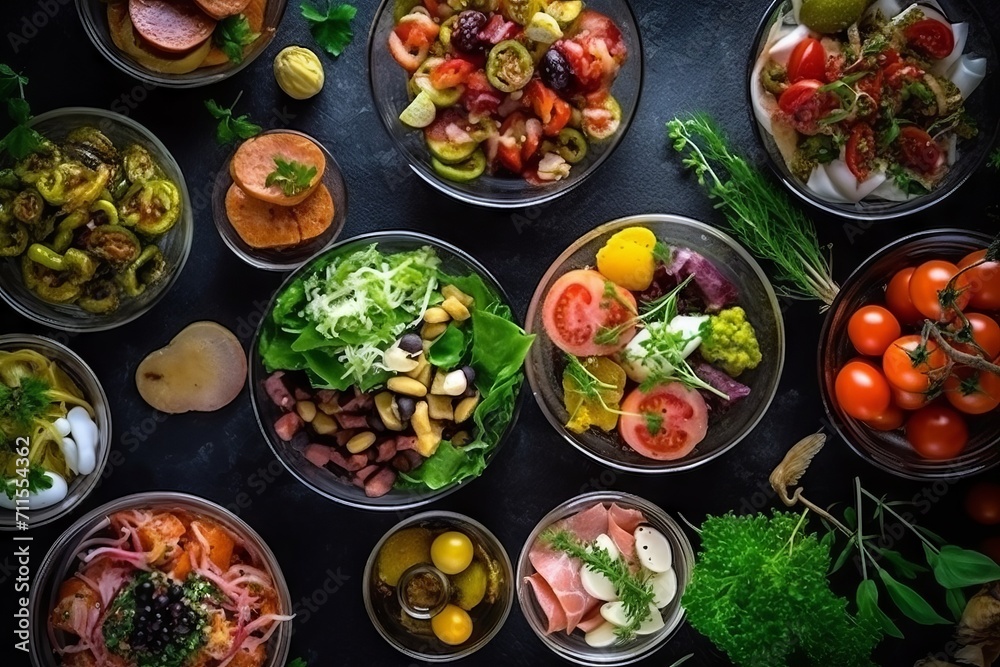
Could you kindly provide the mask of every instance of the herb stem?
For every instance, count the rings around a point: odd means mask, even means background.
[[[862,499],[860,477],[855,477],[856,510],[857,520],[857,541],[862,553],[861,563],[863,580],[868,578],[866,561],[864,556],[867,552],[865,551],[862,523]]]
[[[926,545],[935,553],[939,553],[939,549],[929,540],[920,533],[912,523],[908,521],[888,504],[883,502],[878,498],[863,488],[859,486],[860,491],[874,501],[886,511],[890,513],[912,532]]]

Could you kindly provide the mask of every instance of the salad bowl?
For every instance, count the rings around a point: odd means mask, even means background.
[[[756,34],[747,69],[747,102],[753,129],[765,149],[776,177],[796,196],[823,211],[854,220],[875,221],[894,219],[921,211],[948,197],[983,165],[1000,129],[1000,110],[992,101],[1000,97],[1000,78],[997,74],[998,56],[988,28],[971,0],[929,0],[916,3],[929,19],[940,18],[954,25],[954,51],[943,59],[925,64],[935,75],[959,83],[964,98],[964,109],[976,129],[973,137],[961,139],[958,132],[936,129],[947,125],[947,117],[929,128],[940,147],[937,151],[937,173],[947,161],[946,172],[928,187],[913,178],[912,169],[902,167],[896,154],[906,153],[907,131],[919,135],[913,127],[898,134],[892,129],[885,129],[886,120],[877,115],[872,121],[878,145],[873,166],[858,168],[868,181],[854,181],[859,172],[849,168],[853,160],[863,161],[848,154],[848,148],[863,140],[847,141],[839,157],[821,158],[807,182],[793,172],[789,154],[793,149],[783,122],[780,134],[772,128],[772,113],[789,113],[770,97],[761,86],[761,73],[769,59],[788,60],[793,40],[816,34],[795,21],[796,4],[789,0],[775,0],[764,14]],[[914,3],[902,0],[880,0],[869,7],[868,14],[880,11],[891,19]],[[798,154],[803,155],[804,135],[797,135]],[[888,166],[880,167],[880,160],[888,160]]]
[[[581,185],[610,158],[627,133],[637,110],[643,79],[643,54],[638,22],[628,0],[593,0],[584,3],[584,8],[596,10],[612,21],[620,33],[628,54],[615,79],[611,91],[620,108],[620,125],[613,135],[602,140],[590,142],[583,160],[572,166],[569,176],[553,182],[530,184],[522,178],[509,178],[484,174],[466,182],[445,179],[436,172],[422,131],[407,127],[400,119],[400,114],[412,100],[408,85],[409,75],[396,61],[387,45],[399,18],[396,14],[398,6],[411,7],[420,3],[399,3],[394,0],[383,0],[378,8],[369,34],[368,53],[369,82],[376,112],[398,155],[398,159],[439,192],[465,203],[494,208],[517,208],[540,204],[554,199]],[[519,96],[525,89],[513,92]]]
[[[615,469],[642,474],[659,474],[689,470],[714,460],[737,445],[761,420],[776,393],[784,362],[785,347],[783,319],[775,293],[759,265],[742,247],[726,234],[706,224],[676,215],[650,214],[619,219],[600,226],[582,236],[557,257],[540,280],[528,308],[526,330],[538,336],[530,352],[527,367],[528,382],[539,406],[554,429],[568,442],[588,457]],[[738,305],[755,331],[760,351],[759,365],[739,375],[739,382],[750,386],[749,393],[733,405],[709,407],[707,432],[686,454],[655,459],[640,453],[627,443],[620,433],[629,409],[626,402],[619,406],[619,423],[607,423],[604,430],[592,426],[583,430],[569,428],[573,419],[566,401],[567,361],[571,356],[586,357],[575,352],[569,356],[555,343],[547,330],[546,297],[566,274],[594,266],[597,253],[618,233],[627,233],[641,227],[663,244],[699,255],[721,271],[725,281],[738,286]],[[669,419],[660,425],[668,428]]]
[[[381,231],[341,240],[290,274],[271,300],[250,348],[249,360],[252,403],[261,431],[276,457],[303,484],[324,497],[352,507],[392,512],[422,506],[453,492],[482,473],[511,432],[519,412],[523,359],[532,340],[513,319],[506,294],[489,271],[472,257],[444,241],[411,231]],[[398,327],[395,340],[376,341],[368,311],[361,307],[357,349],[367,350],[376,360],[361,378],[340,366],[335,373],[324,366],[338,360],[313,356],[296,362],[296,333],[287,338],[287,314],[299,306],[290,303],[310,276],[338,275],[331,285],[362,275],[371,276],[405,254],[400,261],[409,268],[425,261],[439,262],[435,271],[458,284],[475,297],[464,314],[472,329],[454,319],[447,327],[429,322],[444,309],[432,305],[430,292],[417,307],[416,321]],[[413,358],[430,359],[431,369],[423,372],[424,365],[392,377],[386,365],[401,345],[407,347],[417,325],[420,332]],[[446,346],[461,337],[447,329],[464,327],[469,337],[451,362],[449,382],[463,383],[464,392],[441,389],[446,375],[433,348],[437,341]],[[428,414],[437,434],[429,445],[413,436]],[[337,274],[333,265],[341,267],[359,257],[375,257],[374,264]],[[478,318],[475,302],[490,301],[485,326]],[[423,389],[409,381],[426,372]],[[438,287],[451,296],[455,285],[442,286]],[[326,442],[331,446],[317,450],[316,442]],[[475,420],[470,415],[468,405],[475,405]],[[342,296],[355,298],[350,287]],[[305,291],[323,296],[309,287]]]

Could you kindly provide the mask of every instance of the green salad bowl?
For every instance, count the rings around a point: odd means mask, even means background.
[[[279,461],[304,485],[326,498],[351,507],[377,511],[398,511],[421,507],[461,488],[482,473],[510,434],[519,413],[524,373],[522,360],[516,371],[497,371],[491,389],[500,385],[500,377],[512,382],[491,406],[501,403],[503,407],[489,437],[485,437],[486,446],[475,446],[479,425],[472,417],[460,424],[473,438],[467,449],[442,444],[436,452],[407,471],[397,467],[395,456],[383,457],[380,445],[394,435],[407,436],[414,434],[411,425],[396,433],[388,429],[375,408],[364,409],[361,424],[350,424],[337,406],[349,404],[360,392],[355,385],[341,391],[333,403],[324,403],[318,373],[312,368],[308,370],[265,366],[264,349],[274,363],[275,337],[286,338],[274,308],[289,287],[329,265],[333,258],[341,258],[374,245],[383,256],[430,247],[440,260],[438,271],[452,276],[477,276],[494,299],[493,306],[510,308],[510,299],[495,278],[483,265],[457,247],[423,234],[407,231],[381,231],[343,240],[319,253],[286,278],[269,303],[250,348],[249,359],[252,406],[263,436]],[[370,457],[366,466],[378,472],[390,470],[398,474],[387,493],[375,494],[370,483],[372,472],[342,467],[335,460],[322,465],[316,462],[316,441],[344,456],[363,454]],[[374,433],[377,441],[359,452],[346,447],[346,433]],[[316,418],[323,411],[340,425],[336,432],[317,437]],[[305,420],[292,435],[278,422],[284,417],[294,423],[296,413]],[[491,377],[486,370],[488,362],[474,359],[464,363],[473,365],[477,378]],[[531,339],[524,335],[512,314],[507,320],[514,324],[525,354]],[[304,415],[299,409],[301,401],[320,405],[320,413],[309,405]],[[381,382],[366,392],[372,396],[386,390]],[[462,359],[476,350],[474,333]],[[507,350],[510,346],[494,342],[483,349]],[[275,398],[278,385],[288,392],[286,399]],[[456,470],[472,470],[474,474],[449,474]],[[489,394],[480,385],[481,404]],[[273,377],[279,370],[285,373],[276,381]],[[400,447],[397,453],[414,456]],[[463,465],[450,465],[459,457]]]

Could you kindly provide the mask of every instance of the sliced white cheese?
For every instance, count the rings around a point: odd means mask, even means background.
[[[963,99],[968,99],[985,78],[987,71],[987,60],[984,58],[963,54],[955,63],[948,75],[961,92]]]
[[[825,165],[821,165],[825,170],[830,181],[842,197],[850,202],[859,202],[870,194],[886,180],[886,175],[884,171],[873,172],[864,182],[858,183],[856,177],[850,170],[845,161],[838,158]]]
[[[649,580],[654,596],[653,603],[657,608],[661,608],[665,607],[672,602],[677,592],[677,579],[676,572],[671,568],[665,572],[653,574]]]
[[[636,630],[636,635],[650,635],[662,629],[665,624],[659,610],[654,604],[650,603],[649,608],[650,613],[647,617],[639,626]]]
[[[596,648],[602,648],[610,646],[616,642],[618,638],[615,631],[616,625],[606,622],[586,634],[584,638],[587,645]]]
[[[800,42],[806,38],[814,35],[810,29],[804,25],[797,25],[793,30],[776,41],[768,50],[769,57],[783,66],[787,66],[791,53]]]
[[[823,200],[834,203],[850,203],[839,191],[834,185],[830,179],[823,165],[819,165],[813,169],[805,186],[818,197]]]

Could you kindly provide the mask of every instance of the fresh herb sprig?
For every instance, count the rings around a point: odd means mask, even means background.
[[[10,66],[0,63],[0,103],[6,104],[8,116],[15,126],[0,140],[0,152],[6,151],[14,160],[20,160],[38,149],[42,142],[42,136],[27,125],[31,117],[30,107],[24,95],[24,87],[28,82],[28,78],[14,71]]]
[[[49,395],[50,385],[42,379],[31,375],[20,378],[18,387],[10,387],[0,382],[0,422],[11,422],[21,429],[27,429],[40,417],[47,406],[52,402]]]
[[[219,145],[226,145],[239,140],[244,140],[259,134],[262,130],[261,126],[251,121],[248,114],[235,116],[233,110],[243,94],[241,91],[230,107],[222,107],[213,99],[205,100],[205,107],[213,117],[219,121],[216,131],[216,140]]]
[[[718,199],[716,206],[723,211],[734,235],[755,254],[772,262],[776,270],[775,278],[783,295],[794,298],[817,299],[829,307],[840,288],[833,279],[830,261],[819,244],[814,225],[788,198],[743,158],[732,152],[723,133],[707,115],[698,114],[685,119],[675,119],[666,124],[675,149],[684,155],[682,163],[693,171],[712,199]]]
[[[631,639],[641,625],[651,614],[650,605],[653,601],[654,595],[651,585],[643,576],[633,573],[625,559],[620,556],[613,558],[607,549],[582,543],[568,531],[550,529],[541,535],[540,540],[553,549],[579,559],[588,568],[607,577],[623,605],[629,621],[628,625],[615,628],[616,634],[621,641]]]
[[[238,64],[243,61],[244,48],[254,42],[261,34],[253,31],[246,16],[242,14],[236,15],[227,17],[218,22],[216,29],[213,34],[213,39],[215,43],[231,62]]]
[[[1000,170],[1000,147],[993,150],[989,157],[988,161],[988,165],[994,169]]]
[[[277,168],[266,177],[265,185],[269,187],[276,184],[286,196],[294,196],[308,189],[317,173],[317,167],[313,165],[306,165],[293,160],[289,161],[277,156],[272,157]]]
[[[25,474],[28,483],[26,487],[20,486],[15,482],[15,478],[8,478],[0,480],[5,495],[12,500],[16,497],[19,488],[26,488],[29,493],[36,493],[52,487],[52,480],[45,474],[45,469],[36,464],[31,464],[28,468]]]
[[[319,46],[332,56],[338,57],[353,40],[353,32],[350,24],[357,11],[356,7],[349,4],[334,3],[329,0],[317,0],[320,4],[324,4],[324,9],[307,1],[300,3],[300,12],[308,23],[311,33]]]

